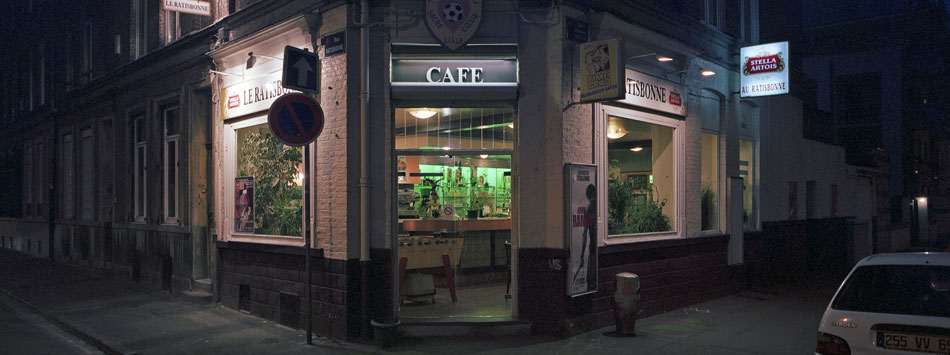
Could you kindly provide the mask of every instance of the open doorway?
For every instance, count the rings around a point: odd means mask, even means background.
[[[401,108],[396,110],[396,192],[398,229],[397,246],[399,301],[399,318],[434,319],[512,317],[513,290],[511,263],[512,248],[511,221],[511,160],[514,123],[514,109],[497,108],[445,108],[435,109]]]

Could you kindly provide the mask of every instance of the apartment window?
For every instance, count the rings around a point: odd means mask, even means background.
[[[24,157],[24,196],[25,216],[32,216],[33,206],[32,192],[33,180],[33,148],[31,143],[28,143],[25,148]]]
[[[40,43],[38,47],[38,64],[39,62],[38,71],[38,87],[39,89],[37,93],[38,95],[37,101],[39,105],[44,105],[46,102],[46,97],[47,77],[46,73],[47,61],[44,44]]]
[[[788,209],[788,216],[789,220],[793,220],[798,219],[797,208],[798,207],[797,202],[797,182],[792,181],[788,183],[788,189],[789,195],[788,202],[789,200]]]
[[[82,61],[81,69],[84,79],[87,80],[91,79],[92,63],[93,47],[92,42],[93,40],[92,21],[86,21],[83,26],[82,37]]]
[[[69,220],[74,219],[75,213],[75,207],[74,198],[75,194],[74,185],[74,139],[72,134],[67,134],[63,136],[62,150],[61,175],[63,179],[62,184],[63,188],[62,195],[62,199],[63,207],[62,211],[64,219]]]
[[[177,105],[162,107],[162,112],[164,131],[164,162],[163,187],[164,223],[173,224],[178,224],[179,170],[179,145],[180,129],[179,108]]]
[[[816,217],[817,191],[817,185],[816,181],[810,180],[806,182],[806,218],[811,219]]]
[[[759,42],[758,33],[759,24],[758,26],[758,0],[741,0],[741,39],[747,43],[754,44]]]
[[[165,43],[167,44],[176,41],[180,36],[180,26],[179,21],[180,17],[179,12],[173,11],[164,11],[165,22]]]
[[[756,199],[755,192],[755,146],[754,142],[750,140],[740,139],[740,150],[739,173],[743,180],[743,226],[755,229],[756,225],[755,203]]]
[[[676,174],[677,154],[675,140],[675,126],[667,126],[662,118],[652,119],[640,116],[636,119],[613,115],[608,112],[606,118],[606,137],[607,217],[608,236],[613,237],[636,234],[674,232],[677,201],[678,180]]]
[[[131,46],[130,54],[133,60],[144,56],[147,52],[147,40],[148,28],[147,24],[148,2],[147,0],[133,0],[133,8],[132,35],[130,36],[131,42]]]
[[[93,220],[95,216],[95,207],[94,202],[95,198],[94,177],[95,160],[94,153],[94,145],[92,129],[84,129],[81,135],[81,160],[82,164],[80,172],[80,183],[81,189],[79,197],[80,213],[81,219],[86,221]]]
[[[36,144],[36,155],[34,159],[35,163],[34,165],[35,171],[34,178],[37,180],[34,186],[34,198],[36,209],[35,215],[39,217],[44,216],[44,209],[43,198],[45,187],[45,178],[44,163],[46,160],[44,154],[44,144],[40,142]]]
[[[133,127],[133,188],[134,220],[143,223],[146,219],[146,183],[147,179],[146,174],[146,148],[145,123],[144,114],[138,114],[132,117]]]
[[[705,0],[704,17],[704,21],[709,25],[717,28],[721,28],[722,16],[722,4],[723,0]]]

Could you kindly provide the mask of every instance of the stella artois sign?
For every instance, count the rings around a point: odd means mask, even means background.
[[[426,25],[433,37],[450,50],[454,51],[465,45],[473,36],[477,30],[482,20],[482,0],[426,0],[425,4],[424,15]]]
[[[741,85],[740,92],[742,97],[751,97],[772,95],[788,93],[789,77],[787,68],[788,48],[788,42],[779,42],[742,48],[740,53],[741,63]]]

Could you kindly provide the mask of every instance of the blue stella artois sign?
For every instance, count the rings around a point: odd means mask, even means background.
[[[473,36],[477,30],[482,20],[482,0],[426,0],[425,4],[424,15],[426,25],[433,37],[450,50],[454,51],[465,45]]]

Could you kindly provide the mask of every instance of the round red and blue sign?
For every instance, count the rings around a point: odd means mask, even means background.
[[[286,144],[292,146],[302,146],[313,142],[322,132],[324,125],[324,114],[319,104],[310,96],[299,93],[290,93],[280,97],[271,104],[268,116],[268,126],[277,139]]]

